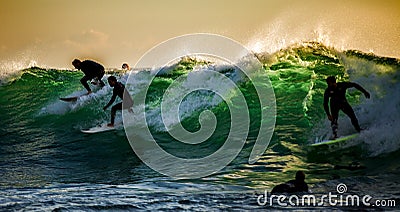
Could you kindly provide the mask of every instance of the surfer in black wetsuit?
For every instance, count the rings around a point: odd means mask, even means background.
[[[98,84],[102,87],[106,84],[101,80],[105,73],[104,67],[98,63],[95,62],[90,60],[80,61],[79,59],[75,59],[72,63],[73,65],[76,69],[80,69],[85,75],[80,81],[85,88],[88,92],[87,94],[93,93],[92,92],[87,82],[89,80],[95,79],[100,83]]]
[[[120,82],[118,82],[115,76],[111,76],[109,77],[108,78],[108,82],[111,87],[114,87],[112,97],[106,106],[103,107],[103,110],[106,110],[115,100],[117,96],[121,98],[124,102],[125,100],[124,109],[123,107],[123,103],[121,102],[114,105],[111,109],[111,122],[106,126],[110,127],[114,127],[114,122],[117,110],[127,109],[131,112],[132,112],[131,108],[133,105],[133,101],[130,95],[123,84]],[[124,98],[124,92],[126,92],[125,95],[126,100],[122,99]]]
[[[296,174],[295,179],[282,184],[280,184],[276,186],[272,189],[271,193],[292,193],[305,192],[309,192],[308,186],[306,182],[305,184],[305,175],[303,171],[297,171]]]
[[[336,80],[334,76],[329,76],[326,80],[328,87],[325,91],[324,96],[324,109],[327,115],[329,120],[331,121],[331,125],[333,134],[333,138],[337,138],[338,122],[337,124],[338,118],[339,110],[341,110],[350,118],[353,125],[358,132],[362,131],[361,130],[358,121],[354,112],[352,108],[348,102],[345,96],[347,89],[353,87],[363,92],[366,98],[370,98],[370,94],[366,90],[356,83],[350,82],[340,82],[336,83]],[[330,102],[330,110],[329,112],[328,102]]]

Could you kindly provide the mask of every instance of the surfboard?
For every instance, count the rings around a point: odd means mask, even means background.
[[[349,140],[354,138],[358,136],[359,134],[360,133],[357,133],[353,134],[345,136],[341,136],[335,139],[328,139],[320,141],[316,143],[311,144],[311,146],[315,146],[326,145],[337,143]]]
[[[76,100],[80,97],[78,96],[74,97],[64,97],[66,98],[60,97],[59,99],[63,101],[69,102],[73,102],[78,101]]]
[[[104,132],[115,130],[115,127],[108,127],[107,124],[103,124],[101,125],[87,129],[82,129],[81,131],[82,133],[91,134],[99,133]]]
[[[77,101],[80,97],[91,95],[89,94],[82,94],[82,95],[71,97],[60,97],[59,99],[63,101],[69,102],[73,102]]]

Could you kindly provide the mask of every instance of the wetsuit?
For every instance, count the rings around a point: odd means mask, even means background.
[[[304,180],[291,180],[285,183],[281,184],[280,184],[276,186],[272,189],[271,193],[292,193],[305,192],[309,192],[307,183],[304,182]]]
[[[123,100],[124,93],[126,90],[125,91],[125,87],[121,82],[117,82],[114,86],[113,93],[112,97],[109,102],[104,108],[108,108],[115,100],[117,96],[119,97]],[[121,102],[119,103],[118,103],[111,108],[111,124],[114,124],[116,113],[117,110],[122,110],[122,102]],[[128,99],[126,102],[126,108],[123,109],[126,109],[132,107],[133,103],[132,98],[131,100],[130,96],[128,92],[126,95]]]
[[[80,69],[85,75],[80,81],[87,91],[91,91],[91,90],[87,82],[89,80],[96,78],[99,80],[100,86],[104,86],[105,85],[103,81],[101,80],[105,73],[104,67],[101,65],[93,61],[89,60],[86,60],[82,62],[81,61],[79,69],[80,67]]]
[[[361,91],[365,93],[366,91],[359,85],[355,83],[349,82],[338,82],[336,87],[329,87],[325,90],[324,97],[324,107],[325,111],[328,116],[331,114],[332,118],[331,123],[332,130],[335,137],[337,134],[338,122],[337,124],[338,118],[339,110],[341,110],[350,118],[353,125],[358,132],[361,130],[358,121],[354,112],[352,108],[348,102],[345,96],[347,89],[354,87]],[[329,111],[328,102],[330,98],[330,113]]]

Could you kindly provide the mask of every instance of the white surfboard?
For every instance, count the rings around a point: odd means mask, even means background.
[[[71,94],[73,95],[77,95],[75,96],[67,97],[60,97],[59,100],[67,102],[75,102],[79,99],[83,97],[94,97],[93,96],[94,93],[89,94],[85,93],[81,94],[83,93],[81,92],[83,91],[77,91],[79,92],[74,92],[75,94]],[[78,93],[78,94],[76,94],[76,93]],[[79,93],[81,93],[80,95]],[[85,98],[87,99],[89,98]]]
[[[103,124],[95,127],[93,127],[89,129],[82,129],[81,132],[83,133],[92,134],[104,132],[111,131],[117,129],[114,127],[108,127],[107,124]]]

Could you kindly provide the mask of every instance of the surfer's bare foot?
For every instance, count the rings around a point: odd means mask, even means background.
[[[108,126],[106,127],[114,127],[114,124],[110,123],[106,125]]]

